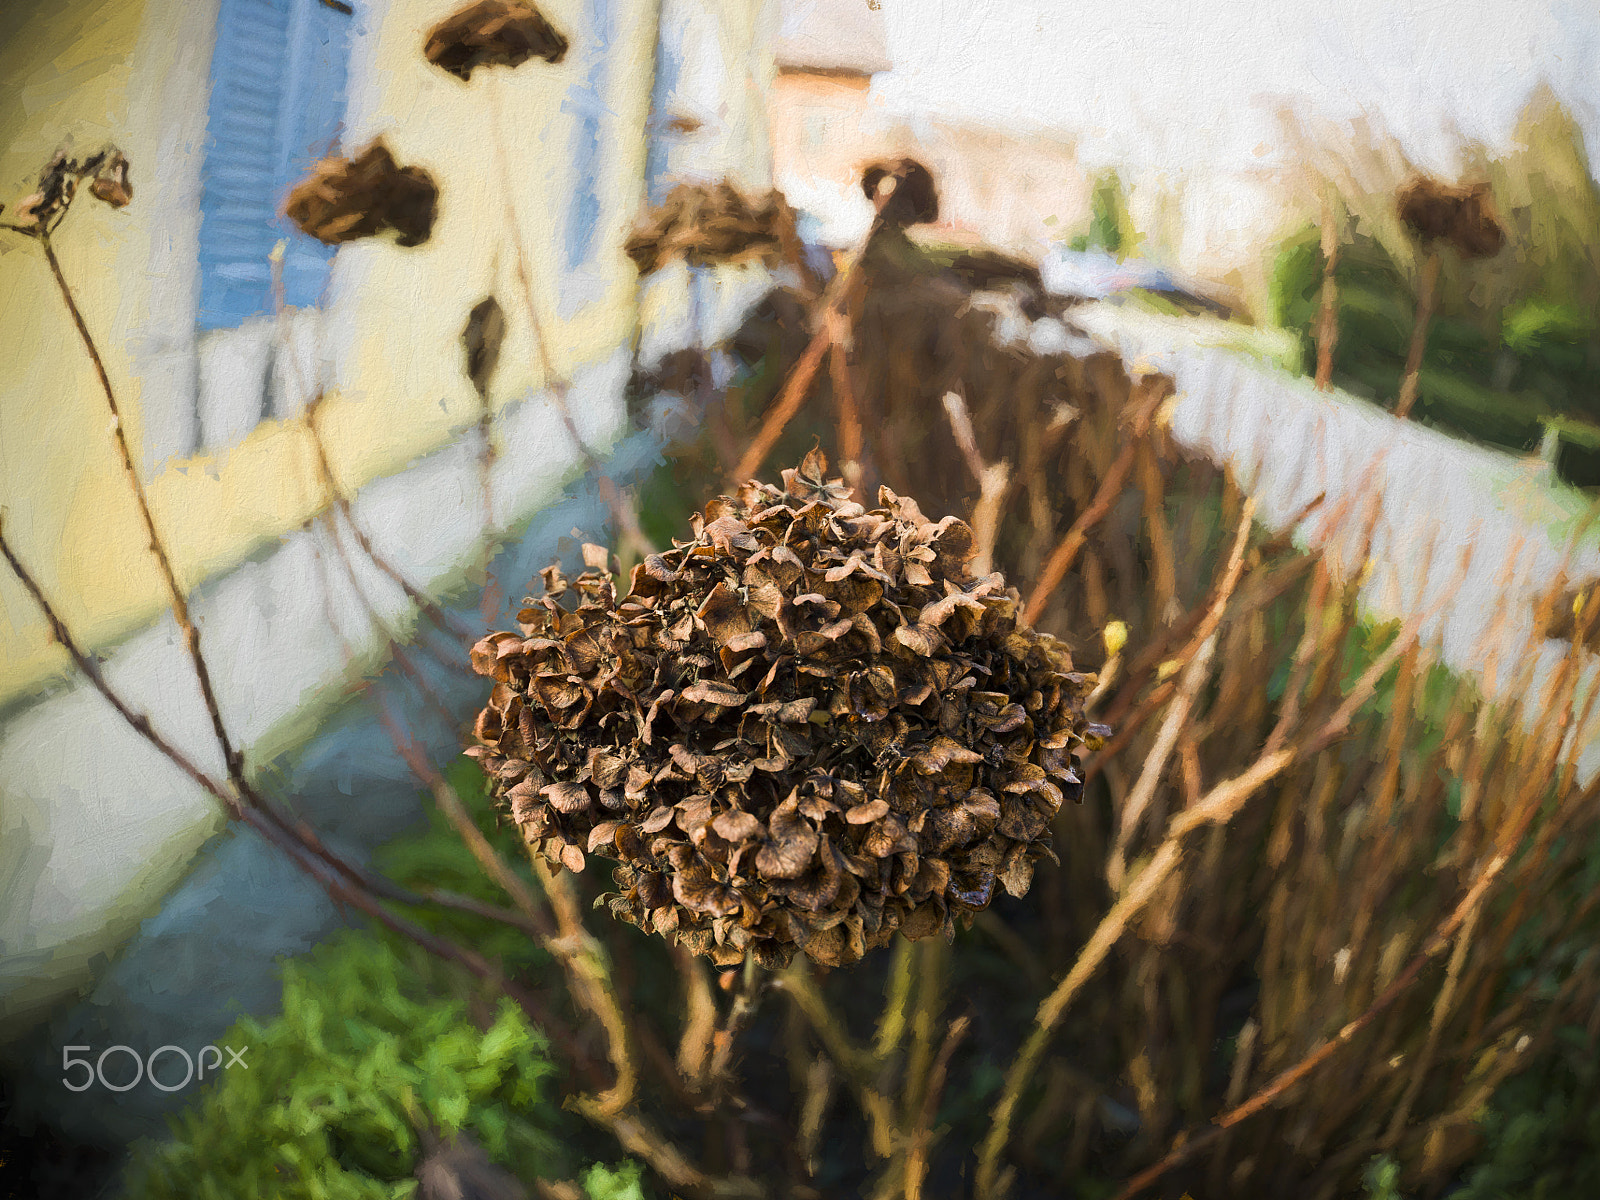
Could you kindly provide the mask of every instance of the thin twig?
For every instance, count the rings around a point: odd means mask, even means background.
[[[1201,689],[1209,677],[1211,657],[1215,647],[1215,633],[1243,571],[1246,546],[1254,518],[1255,504],[1253,497],[1244,504],[1221,584],[1190,644],[1197,646],[1183,669],[1175,699],[1119,819],[1119,826],[1106,876],[1113,891],[1121,890],[1126,851],[1139,821],[1154,795]]]
[[[1423,268],[1419,288],[1413,330],[1400,392],[1394,412],[1397,418],[1406,419],[1418,396],[1420,374],[1430,325],[1436,305],[1440,266],[1440,253],[1437,248],[1429,248]]]
[[[713,1052],[710,1065],[711,1078],[716,1081],[729,1080],[733,1052],[739,1035],[754,1015],[764,988],[763,972],[753,956],[747,954],[742,971],[742,981],[723,1027],[713,1035]]]
[[[1106,473],[1090,506],[1079,515],[1048,559],[1027,601],[1023,619],[1027,624],[1036,625],[1054,592],[1066,575],[1086,541],[1089,530],[1104,518],[1119,495],[1135,460],[1140,440],[1146,433],[1156,410],[1169,393],[1171,384],[1164,376],[1153,376],[1143,382],[1148,394],[1135,412],[1125,445]]]
[[[97,662],[83,652],[34,578],[16,556],[0,528],[0,552],[46,618],[55,637],[87,680],[135,732],[226,808],[230,815],[285,852],[296,865],[316,879],[338,900],[348,902],[442,958],[455,961],[484,978],[498,978],[481,957],[436,938],[421,927],[387,912],[375,903],[373,896],[415,906],[431,903],[510,924],[520,924],[503,912],[450,892],[414,894],[333,854],[304,822],[248,802],[205,773],[154,729],[146,715],[135,712],[107,682]],[[318,859],[337,874],[331,875],[317,864]]]
[[[1340,242],[1335,190],[1331,182],[1325,185],[1322,200],[1320,243],[1323,260],[1323,272],[1316,329],[1317,366],[1314,386],[1321,391],[1330,390],[1334,355],[1339,335],[1338,296],[1336,274]]]
[[[883,226],[881,210],[888,197],[880,196],[876,202],[876,212],[867,232],[826,289],[818,307],[817,327],[805,350],[788,375],[778,395],[768,410],[761,427],[744,452],[728,482],[730,487],[737,487],[756,475],[790,421],[803,405],[824,356],[832,344],[848,340],[848,321],[844,314],[849,305],[866,252]]]
[[[1403,995],[1420,974],[1424,967],[1448,947],[1459,929],[1477,909],[1487,891],[1510,859],[1510,854],[1502,850],[1485,867],[1449,916],[1436,928],[1426,944],[1367,1010],[1343,1027],[1339,1033],[1273,1079],[1248,1100],[1218,1117],[1209,1130],[1186,1139],[1156,1164],[1133,1177],[1114,1200],[1131,1200],[1167,1173],[1218,1139],[1222,1133],[1266,1108],[1362,1032]]]
[[[829,347],[830,379],[838,413],[838,437],[839,467],[846,482],[853,492],[860,487],[863,474],[863,429],[859,408],[855,397],[846,341],[834,340]]]
[[[923,1098],[909,1135],[906,1157],[904,1192],[905,1200],[921,1200],[923,1183],[927,1172],[929,1154],[934,1138],[933,1123],[944,1087],[950,1061],[956,1049],[971,1028],[971,1017],[964,1015],[952,1022],[938,1051],[930,1071]]]
[[[230,739],[223,720],[207,666],[200,650],[198,632],[190,616],[186,594],[178,581],[169,556],[155,524],[144,485],[135,466],[127,438],[122,413],[109,374],[58,260],[48,233],[41,233],[38,238],[61,296],[71,316],[80,339],[89,356],[112,417],[111,429],[123,474],[132,491],[148,535],[150,552],[156,561],[168,593],[170,605],[197,678],[216,740],[222,751],[228,775],[237,784],[243,775],[243,756]]]
[[[963,398],[952,390],[944,395],[943,404],[959,449],[980,490],[970,518],[975,547],[971,565],[972,573],[980,577],[993,571],[993,559],[1001,521],[1003,504],[1010,482],[1009,463],[1003,461],[992,466],[985,463],[979,450],[970,417]]]
[[[569,401],[570,381],[557,371],[535,297],[528,254],[515,208],[514,191],[504,134],[499,90],[491,87],[489,98],[491,131],[502,188],[504,219],[515,250],[516,275],[528,315],[530,329],[544,384],[550,391],[557,411],[568,434],[583,460],[587,471],[594,477],[599,494],[610,510],[619,540],[632,549],[641,560],[656,550],[640,526],[636,511],[624,502],[614,482],[603,471],[598,457],[578,430]]]
[[[1199,804],[1183,812],[1174,820],[1166,838],[1147,865],[1133,878],[1123,895],[1099,923],[1067,975],[1040,1006],[1031,1035],[1009,1068],[988,1134],[979,1151],[976,1193],[980,1200],[990,1200],[998,1194],[1000,1156],[1008,1140],[1021,1092],[1041,1061],[1054,1032],[1074,998],[1120,938],[1130,920],[1148,905],[1180,862],[1183,838],[1202,824],[1227,822],[1257,790],[1286,769],[1297,756],[1291,749],[1258,759],[1246,772],[1213,788]]]

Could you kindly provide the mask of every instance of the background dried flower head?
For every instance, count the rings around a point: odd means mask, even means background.
[[[903,226],[935,222],[938,218],[939,204],[936,184],[927,168],[914,159],[903,158],[871,165],[864,170],[861,182],[863,193],[878,206],[881,219],[888,225]]]
[[[1480,184],[1470,188],[1451,187],[1427,178],[1418,178],[1402,190],[1398,197],[1398,211],[1402,219],[1423,241],[1448,241],[1464,259],[1492,257],[1504,247],[1505,233],[1499,222],[1488,184]]]
[[[428,241],[437,212],[438,189],[430,175],[419,167],[400,167],[380,137],[353,158],[331,155],[316,163],[310,175],[289,193],[283,211],[303,232],[327,244],[340,244],[377,235],[390,228],[398,232],[397,245],[411,247]]]
[[[517,66],[535,57],[553,64],[561,62],[568,48],[567,38],[554,28],[538,8],[524,0],[481,0],[448,17],[430,31],[423,50],[427,61],[466,82],[480,66]]]
[[[676,185],[661,204],[649,211],[624,245],[641,274],[650,274],[674,259],[681,258],[693,267],[750,258],[776,259],[781,252],[784,223],[792,224],[793,215],[780,193],[773,190],[751,199],[725,180],[711,185],[688,183]]]
[[[1089,731],[1080,704],[1090,684],[1055,641],[1018,625],[1018,599],[999,575],[971,576],[972,534],[958,518],[929,521],[912,502],[884,488],[874,511],[854,503],[815,451],[777,487],[752,483],[696,515],[692,538],[634,568],[629,595],[619,599],[602,547],[586,547],[587,570],[571,585],[554,566],[545,572],[546,595],[519,613],[520,631],[489,634],[472,651],[475,669],[497,682],[476,726],[481,759],[530,844],[551,861],[581,870],[589,852],[617,859],[617,893],[605,897],[615,915],[728,965],[750,955],[778,966],[800,950],[827,966],[852,963],[899,931],[912,938],[952,931],[953,921],[988,906],[997,885],[1016,897],[1028,892],[1036,859],[1050,856],[1050,820],[1081,787],[1075,756]]]
[[[112,207],[121,209],[131,202],[133,193],[127,158],[114,146],[108,146],[80,161],[68,156],[65,149],[59,150],[41,172],[36,190],[17,204],[13,217],[13,227],[22,232],[49,232],[65,214],[76,194],[80,181],[88,177],[91,195]]]

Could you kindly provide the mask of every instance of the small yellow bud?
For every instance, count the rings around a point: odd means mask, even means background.
[[[1126,623],[1119,620],[1113,620],[1104,627],[1103,634],[1103,639],[1106,650],[1109,657],[1116,657],[1126,645],[1128,637],[1128,629]]]

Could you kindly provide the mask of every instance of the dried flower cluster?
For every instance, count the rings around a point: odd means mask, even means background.
[[[397,245],[411,247],[428,241],[437,212],[438,188],[429,174],[419,167],[400,167],[381,138],[372,142],[353,159],[331,154],[317,163],[308,177],[295,186],[285,201],[284,214],[305,233],[327,244],[336,245],[378,235],[387,228],[397,231]]]
[[[624,247],[641,274],[650,274],[674,259],[681,258],[694,267],[755,257],[775,258],[781,251],[784,225],[793,219],[781,194],[773,190],[756,199],[748,198],[726,180],[710,185],[683,183],[674,188],[629,237]]]
[[[1499,222],[1488,185],[1481,184],[1469,189],[1451,187],[1430,179],[1420,178],[1406,186],[1398,195],[1398,211],[1403,222],[1425,241],[1442,240],[1452,244],[1463,259],[1493,257],[1502,249],[1506,237]]]
[[[40,174],[38,189],[18,203],[14,216],[16,228],[29,233],[48,232],[65,212],[75,195],[80,181],[87,178],[91,195],[115,209],[124,207],[133,199],[128,160],[118,148],[109,146],[80,161],[69,157],[64,151],[58,151]]]
[[[620,860],[609,904],[614,915],[728,965],[751,953],[764,965],[784,965],[798,949],[824,965],[849,964],[899,931],[914,939],[941,931],[989,904],[997,885],[1016,897],[1026,893],[1060,805],[1081,792],[1076,755],[1100,729],[1086,724],[1081,705],[1093,678],[1076,673],[1063,646],[1018,624],[1019,600],[999,575],[971,576],[972,531],[955,517],[929,522],[912,502],[883,488],[872,512],[852,501],[815,451],[779,488],[755,483],[711,502],[693,522],[694,537],[634,568],[629,596],[619,599],[602,548],[587,547],[587,569],[571,586],[555,566],[544,572],[546,594],[519,613],[520,632],[490,633],[471,653],[475,669],[496,681],[473,748],[533,849],[553,862],[581,870],[589,852]]]
[[[524,0],[480,0],[451,15],[431,30],[423,47],[427,61],[466,82],[479,67],[500,66],[516,67],[535,57],[552,64],[561,62],[568,50],[568,39],[553,27],[538,8]]]
[[[864,193],[875,205],[884,224],[897,227],[934,222],[938,219],[939,207],[938,192],[931,173],[923,164],[909,157],[871,164],[863,172],[861,186]]]

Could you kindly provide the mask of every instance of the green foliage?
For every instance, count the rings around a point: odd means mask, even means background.
[[[613,1168],[600,1164],[593,1165],[582,1178],[582,1183],[589,1200],[643,1200],[640,1167],[632,1162]]]
[[[1455,1193],[1455,1200],[1563,1200],[1568,1197],[1600,1195],[1600,1086],[1600,1066],[1587,1031],[1570,1026],[1559,1031],[1560,1053],[1542,1056],[1540,1064],[1503,1084],[1478,1122],[1486,1143],[1476,1165],[1466,1174],[1465,1188]]]
[[[173,1122],[173,1141],[139,1145],[124,1182],[130,1200],[232,1200],[240,1196],[270,1196],[293,1200],[404,1200],[416,1191],[415,1168],[423,1149],[414,1121],[426,1117],[445,1138],[465,1131],[496,1162],[522,1179],[570,1176],[576,1167],[570,1147],[555,1133],[563,1119],[549,1091],[554,1070],[544,1037],[509,998],[491,1003],[459,972],[387,932],[351,930],[283,966],[282,1014],[267,1021],[244,1017],[218,1041],[247,1051],[248,1068],[222,1071]],[[465,847],[430,805],[428,826],[388,847],[381,860],[394,877],[500,901]],[[430,921],[508,964],[526,966],[540,956],[516,930],[469,918],[433,915]],[[636,1165],[591,1167],[583,1179],[591,1200],[643,1200]],[[450,775],[486,832],[503,840],[486,800],[481,772],[469,760]]]
[[[1375,1158],[1369,1163],[1363,1177],[1364,1193],[1366,1200],[1406,1200],[1399,1189],[1400,1166],[1391,1156],[1384,1155]]]
[[[1524,452],[1539,445],[1547,422],[1559,416],[1600,423],[1600,324],[1594,315],[1600,280],[1593,238],[1600,215],[1600,192],[1590,177],[1577,128],[1552,101],[1531,105],[1518,138],[1526,148],[1488,167],[1510,239],[1506,249],[1493,259],[1465,265],[1445,250],[1439,309],[1429,329],[1415,417],[1493,445]],[[1339,335],[1333,364],[1335,385],[1388,406],[1400,388],[1415,315],[1414,264],[1399,262],[1369,230],[1359,226],[1341,247],[1336,269]],[[1309,226],[1278,248],[1269,287],[1271,320],[1299,337],[1305,374],[1315,368],[1314,336],[1323,271],[1318,230]]]
[[[1504,1083],[1477,1119],[1484,1145],[1475,1162],[1463,1171],[1461,1185],[1450,1193],[1452,1200],[1567,1200],[1572,1197],[1600,1195],[1600,1070],[1587,1031],[1571,1026],[1558,1032],[1563,1052],[1542,1056],[1538,1065]],[[1370,1162],[1364,1178],[1366,1200],[1406,1200],[1400,1186],[1400,1167],[1393,1158],[1384,1155]]]
[[[352,932],[285,966],[282,1016],[264,1023],[245,1017],[221,1039],[232,1047],[248,1046],[249,1070],[229,1070],[175,1121],[175,1142],[143,1151],[131,1172],[128,1195],[139,1198],[268,1195],[324,1200],[398,1200],[411,1194],[419,1141],[406,1110],[411,1095],[446,1137],[466,1129],[498,1163],[532,1174],[552,1158],[557,1147],[545,1129],[551,1119],[542,1086],[552,1072],[544,1041],[510,1000],[503,1000],[482,1029],[468,1018],[464,1001],[437,998],[426,985],[430,967],[366,932]]]
[[[1585,391],[1582,379],[1557,376],[1557,367],[1571,357],[1571,344],[1539,339],[1533,319],[1525,314],[1515,328],[1523,334],[1524,353],[1514,353],[1499,334],[1500,316],[1486,322],[1480,313],[1447,309],[1433,320],[1419,380],[1418,417],[1487,443],[1525,451],[1540,443],[1544,419],[1561,412],[1584,413],[1600,400],[1600,391]],[[1388,406],[1398,392],[1411,336],[1416,302],[1408,279],[1375,239],[1360,237],[1342,248],[1337,270],[1339,334],[1334,360],[1334,383],[1341,388]],[[1313,333],[1320,301],[1322,262],[1315,231],[1309,229],[1278,252],[1270,288],[1273,320],[1299,337],[1304,374],[1314,372],[1316,351]]]
[[[1100,248],[1113,254],[1120,254],[1133,248],[1134,237],[1132,223],[1127,210],[1125,189],[1117,172],[1111,171],[1102,174],[1096,180],[1091,197],[1091,217],[1088,230],[1071,239],[1069,246],[1074,252]]]

